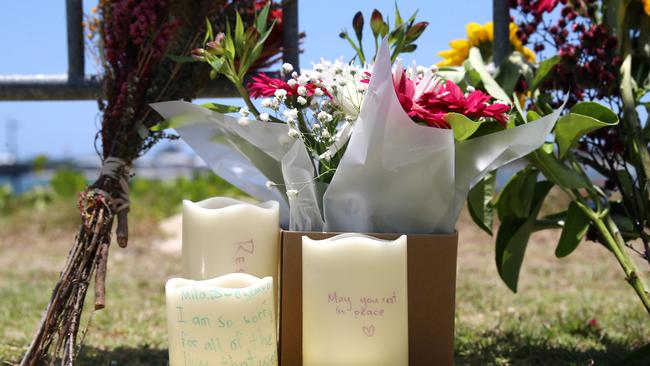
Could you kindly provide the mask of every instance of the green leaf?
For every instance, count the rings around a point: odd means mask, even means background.
[[[575,202],[571,202],[568,209],[566,218],[562,232],[557,246],[555,252],[556,257],[561,258],[567,256],[573,252],[577,247],[586,234],[589,226],[590,220]]]
[[[547,143],[530,155],[529,156],[535,165],[543,174],[548,180],[562,187],[570,189],[575,189],[584,188],[590,185],[590,184],[584,177],[574,170],[564,164],[553,155],[553,144]]]
[[[559,119],[555,128],[555,135],[559,150],[559,157],[562,158],[569,150],[582,136],[602,127],[614,125],[618,124],[618,118],[616,114],[609,109],[595,102],[584,102],[576,104],[569,113]]]
[[[475,47],[471,47],[469,54],[468,61],[471,65],[479,74],[485,90],[493,97],[499,100],[507,102],[511,104],[512,102],[507,94],[489,73],[484,62],[479,49]]]
[[[477,184],[471,189],[468,195],[468,209],[471,217],[476,224],[480,228],[490,235],[493,235],[493,214],[494,206],[492,202],[495,193],[496,171],[494,171],[489,173]]]
[[[186,56],[171,54],[167,54],[166,57],[175,62],[182,63],[186,63],[197,62],[199,61],[195,59],[190,56]]]
[[[208,41],[212,41],[214,39],[213,30],[212,26],[209,19],[207,17],[205,18],[206,24],[206,32],[203,43],[204,47]]]
[[[553,185],[553,184],[547,181],[537,182],[532,198],[530,210],[527,217],[523,218],[508,216],[502,220],[497,234],[495,259],[498,272],[503,281],[513,292],[517,292],[518,280],[521,267],[529,238],[533,230],[535,221],[544,200]]]
[[[502,88],[506,94],[511,95],[513,94],[517,83],[521,76],[528,82],[532,77],[532,65],[525,59],[521,53],[515,51],[500,65],[494,78]]]
[[[271,1],[268,1],[262,10],[257,15],[255,19],[255,26],[259,33],[261,33],[261,34],[265,32],[267,28],[268,19],[268,15],[270,10]]]
[[[234,33],[234,37],[235,55],[239,56],[243,55],[246,50],[246,47],[244,33],[245,29],[244,28],[243,21],[239,13],[236,13],[236,20]]]
[[[557,55],[553,56],[553,57],[546,59],[540,63],[530,87],[530,90],[533,91],[537,89],[549,74],[553,67],[560,61],[560,57]]]
[[[520,218],[524,218],[528,217],[532,204],[533,195],[537,182],[538,170],[528,167],[514,174],[502,189],[497,200],[497,205],[499,218],[503,220],[508,217]]]
[[[242,108],[238,106],[227,105],[209,102],[210,103],[205,103],[200,105],[203,107],[209,109],[212,111],[225,114],[226,113],[233,113],[238,112]]]
[[[401,16],[397,5],[397,1],[395,1],[395,25],[396,27],[400,26],[403,22],[403,20]]]
[[[478,129],[482,123],[474,121],[470,119],[464,115],[457,113],[447,113],[445,120],[451,125],[454,135],[454,139],[458,141],[462,141],[466,140],[472,136]]]

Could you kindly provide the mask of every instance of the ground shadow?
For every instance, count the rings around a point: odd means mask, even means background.
[[[121,347],[109,350],[103,350],[92,347],[83,347],[75,365],[84,366],[118,366],[151,366],[149,365],[163,366],[168,365],[168,353],[167,349],[143,347],[133,348]]]
[[[462,365],[562,365],[620,365],[633,366],[650,364],[650,359],[646,358],[642,360],[630,361],[626,360],[635,349],[628,344],[623,344],[614,341],[605,335],[597,340],[605,349],[575,349],[552,346],[538,338],[534,338],[511,332],[507,332],[496,335],[491,335],[492,341],[482,345],[480,341],[475,344],[465,344],[461,347],[457,347],[455,354],[455,365]]]

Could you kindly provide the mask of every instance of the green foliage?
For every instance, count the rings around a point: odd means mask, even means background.
[[[39,173],[43,170],[48,161],[48,157],[45,155],[38,155],[32,160],[33,168],[34,172]]]
[[[574,146],[581,137],[599,128],[615,125],[619,122],[618,117],[614,112],[598,103],[592,102],[583,102],[577,104],[571,108],[570,112],[559,119],[555,128],[555,135],[559,150],[559,157],[563,158],[570,148]]]
[[[86,180],[82,174],[69,169],[63,169],[56,172],[52,177],[50,181],[50,186],[55,194],[65,199],[68,199],[74,197],[78,194],[83,191],[87,184]]]
[[[527,168],[514,176],[504,188],[500,195],[497,205],[501,224],[498,230],[496,241],[495,256],[498,273],[504,282],[513,292],[517,291],[519,275],[529,238],[535,227],[535,223],[545,197],[554,185],[547,181],[537,182],[538,170]]]
[[[463,141],[469,139],[479,128],[483,123],[479,121],[474,121],[462,114],[456,113],[447,113],[444,120],[450,124],[454,135],[454,139],[458,141]]]
[[[426,29],[429,23],[427,22],[414,22],[418,12],[417,9],[406,21],[402,18],[396,3],[395,6],[395,18],[392,30],[389,25],[388,18],[385,20],[380,10],[374,9],[371,16],[370,26],[372,33],[375,46],[375,53],[371,59],[367,59],[363,49],[363,37],[364,19],[363,15],[360,11],[355,14],[352,21],[352,25],[356,41],[351,38],[347,30],[341,30],[339,37],[347,41],[355,52],[355,56],[362,64],[375,59],[379,44],[379,40],[387,36],[391,50],[391,60],[394,61],[401,53],[409,53],[415,51],[417,47],[415,43]]]
[[[492,235],[494,205],[492,201],[495,193],[496,175],[496,171],[494,171],[489,173],[477,184],[471,189],[468,195],[468,210],[473,221],[484,231],[490,235]]]
[[[247,195],[231,185],[221,178],[210,172],[205,173],[199,173],[189,178],[185,177],[179,177],[172,180],[135,179],[131,183],[130,191],[132,203],[132,213],[140,217],[148,216],[154,219],[161,219],[172,215],[178,212],[184,199],[197,201],[216,196],[224,196],[239,197]]]
[[[565,221],[564,221],[562,233],[555,251],[555,255],[559,258],[564,257],[572,253],[577,247],[586,234],[589,226],[590,220],[579,207],[577,203],[571,202],[567,211]]]
[[[543,60],[539,65],[531,84],[530,89],[531,91],[535,91],[548,76],[550,72],[556,64],[560,61],[560,57],[557,55],[553,56],[553,57]]]
[[[469,52],[469,56],[465,64],[465,69],[469,72],[473,70],[479,75],[483,87],[490,95],[496,99],[512,104],[512,102],[509,96],[499,84],[490,74],[488,71],[479,49],[475,47],[472,47]]]

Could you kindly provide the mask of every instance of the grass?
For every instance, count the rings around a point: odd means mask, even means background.
[[[456,338],[456,364],[464,365],[619,365],[630,352],[650,341],[650,319],[626,283],[613,257],[600,245],[585,242],[568,258],[559,260],[552,256],[559,232],[547,232],[534,234],[524,262],[518,295],[511,293],[498,277],[493,260],[493,239],[474,228],[464,214],[458,226],[460,234],[457,289]],[[164,282],[180,270],[180,256],[158,252],[151,243],[159,234],[156,221],[136,212],[133,224],[133,236],[126,250],[112,245],[108,270],[107,309],[92,314],[92,325],[87,333],[78,365],[165,365],[167,361],[164,297]],[[0,216],[0,359],[6,364],[18,363],[35,330],[73,239],[75,228],[75,208],[70,200],[52,203],[44,210],[19,210],[14,214]],[[640,268],[647,274],[647,264],[640,263]]]

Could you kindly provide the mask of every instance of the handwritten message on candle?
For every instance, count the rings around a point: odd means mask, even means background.
[[[237,273],[223,276],[213,280],[193,281],[182,279],[171,279],[166,286],[170,365],[175,366],[232,366],[250,366],[277,365],[278,360],[276,338],[276,326],[274,312],[273,282],[271,277],[260,279],[245,274]],[[239,287],[243,284],[248,286],[241,288],[227,288],[226,286]]]
[[[337,315],[343,317],[348,317],[348,321],[361,320],[360,332],[369,337],[374,337],[376,329],[375,319],[384,317],[386,311],[390,312],[399,299],[395,290],[386,296],[381,296],[365,295],[357,297],[335,291],[327,294],[327,302],[335,313]]]
[[[346,234],[326,240],[316,241],[303,237],[303,286],[302,290],[303,310],[303,366],[348,365],[398,366],[408,364],[408,329],[406,251],[406,236],[394,241],[377,240],[363,235]]]

